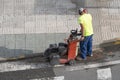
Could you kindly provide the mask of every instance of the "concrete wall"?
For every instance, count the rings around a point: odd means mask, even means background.
[[[18,56],[26,54],[39,53],[44,51],[49,45],[49,44],[54,43],[63,42],[63,39],[68,37],[69,31],[72,29],[78,28],[79,26],[77,22],[78,15],[77,10],[80,7],[84,7],[88,9],[89,13],[91,13],[93,17],[94,37],[94,45],[97,45],[101,43],[105,40],[114,39],[112,38],[120,37],[120,30],[119,26],[120,26],[119,22],[120,16],[120,1],[118,0],[69,0],[0,0],[0,56],[3,57],[9,57]]]

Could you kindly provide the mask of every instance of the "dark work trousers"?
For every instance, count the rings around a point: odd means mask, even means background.
[[[86,59],[87,54],[88,55],[91,55],[92,53],[92,44],[93,38],[92,40],[93,35],[89,35],[91,36],[86,36],[83,41],[80,41],[80,47],[81,55],[82,59]]]

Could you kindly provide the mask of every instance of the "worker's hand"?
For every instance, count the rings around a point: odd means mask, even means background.
[[[69,41],[67,40],[69,39],[64,39],[65,42]]]
[[[80,39],[80,41],[83,41],[84,39],[83,35]]]

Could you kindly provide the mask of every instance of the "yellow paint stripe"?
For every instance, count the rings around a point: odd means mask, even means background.
[[[116,41],[113,43],[116,45],[120,44],[120,40]]]

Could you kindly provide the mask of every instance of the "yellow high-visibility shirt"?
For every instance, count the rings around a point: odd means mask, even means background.
[[[84,34],[82,35],[87,36],[89,36],[93,34],[92,19],[92,16],[89,14],[85,14],[81,15],[78,19],[78,23],[83,25],[84,29]]]

